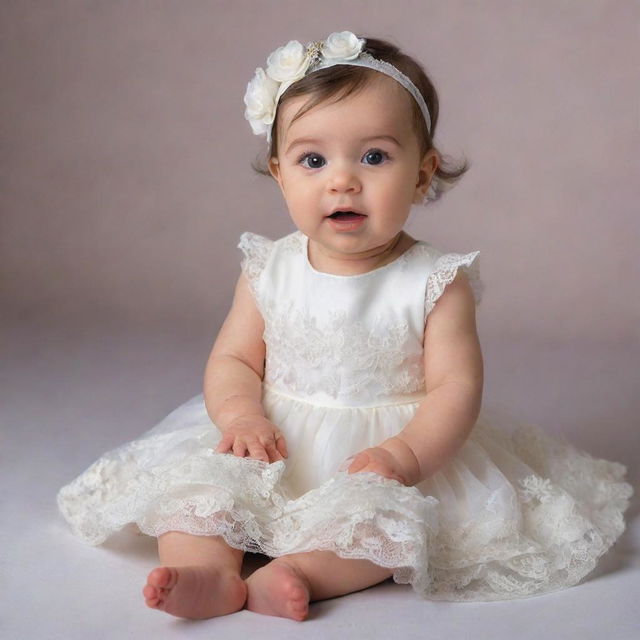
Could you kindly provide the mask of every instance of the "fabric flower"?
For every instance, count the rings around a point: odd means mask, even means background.
[[[325,59],[336,59],[351,60],[357,58],[361,52],[364,45],[364,39],[360,39],[353,33],[349,31],[333,32],[328,36],[324,44],[323,51],[323,55]]]
[[[274,80],[280,82],[291,81],[303,77],[309,65],[309,60],[305,48],[299,41],[293,40],[286,45],[278,48],[270,54],[267,60],[267,74]]]
[[[245,117],[249,122],[255,135],[265,135],[270,143],[271,131],[280,97],[290,85],[303,78],[317,62],[325,61],[334,64],[341,60],[353,60],[359,56],[366,42],[349,31],[331,33],[325,41],[312,42],[305,46],[297,40],[291,40],[286,45],[279,47],[268,56],[265,69],[257,68],[253,79],[248,83],[244,101],[246,106]]]
[[[246,107],[245,112],[245,117],[249,122],[252,128],[254,134],[259,135],[266,133],[273,122],[275,115],[275,99],[279,87],[279,83],[271,79],[262,68],[257,68],[254,77],[248,84],[244,99]]]

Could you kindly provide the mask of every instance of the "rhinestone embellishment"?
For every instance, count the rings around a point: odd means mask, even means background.
[[[309,44],[307,48],[306,53],[310,60],[309,65],[310,67],[315,65],[319,63],[321,59],[322,55],[323,41],[317,41]]]

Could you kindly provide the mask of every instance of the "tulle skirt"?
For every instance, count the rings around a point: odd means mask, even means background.
[[[208,417],[201,394],[182,404],[143,436],[103,455],[82,474],[58,492],[58,506],[76,534],[90,544],[99,544],[123,527],[155,537],[172,530],[201,535],[221,535],[232,547],[273,557],[312,550],[329,550],[342,557],[366,559],[392,570],[394,582],[410,584],[424,599],[457,601],[488,601],[526,597],[570,587],[586,576],[626,528],[623,516],[634,489],[623,480],[627,469],[620,463],[597,459],[533,425],[520,423],[515,429],[499,423],[499,414],[483,409],[469,438],[451,461],[432,476],[411,488],[371,472],[349,474],[340,468],[348,457],[400,432],[414,414],[420,402],[410,402],[371,408],[320,407],[265,387],[263,401],[267,416],[284,432],[290,457],[271,463],[214,452],[221,435]]]

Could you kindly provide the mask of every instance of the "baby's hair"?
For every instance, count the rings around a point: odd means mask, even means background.
[[[451,163],[449,158],[440,153],[433,143],[433,138],[438,120],[439,104],[436,89],[419,62],[410,56],[404,53],[395,45],[385,40],[365,37],[366,45],[363,50],[376,58],[390,63],[410,78],[424,97],[431,116],[431,131],[428,130],[419,106],[415,100],[411,98],[412,120],[414,130],[420,142],[420,154],[422,158],[430,149],[436,149],[441,161],[433,177],[431,200],[438,199],[444,191],[449,190],[470,167],[466,160],[460,165],[456,166]],[[377,76],[378,72],[370,68],[355,66],[337,65],[313,72],[292,84],[282,95],[279,101],[272,131],[271,143],[266,153],[266,158],[252,162],[252,168],[259,174],[271,176],[268,167],[268,160],[278,156],[278,135],[277,130],[278,114],[283,104],[295,98],[309,95],[310,99],[296,114],[292,120],[294,122],[308,111],[336,96],[335,101],[342,99],[362,89]]]

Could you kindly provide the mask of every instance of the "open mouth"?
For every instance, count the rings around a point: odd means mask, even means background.
[[[341,220],[345,221],[354,220],[364,217],[367,217],[363,214],[361,214],[351,211],[337,211],[327,217],[337,220]]]

